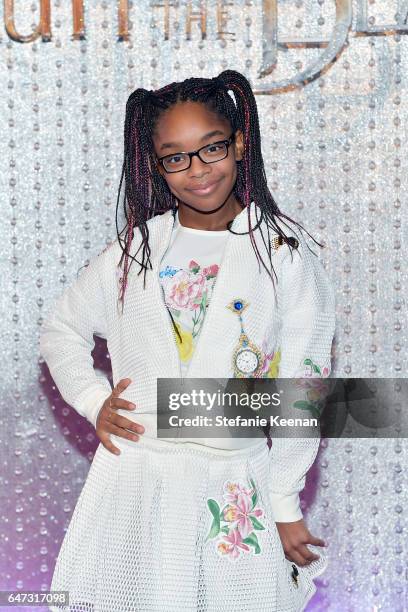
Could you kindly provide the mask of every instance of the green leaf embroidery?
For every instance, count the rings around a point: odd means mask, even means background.
[[[214,518],[208,535],[205,541],[212,539],[218,535],[220,531],[220,509],[218,503],[212,499],[208,499],[207,502],[208,507]]]
[[[250,478],[250,482],[252,487],[254,490],[254,492],[251,498],[252,500],[252,506],[251,510],[254,509],[255,506],[257,502],[257,492],[255,484],[252,478]]]
[[[207,500],[207,504],[212,515],[219,520],[220,516],[220,508],[216,500],[210,498]]]
[[[253,525],[254,529],[259,530],[264,530],[265,528],[263,524],[255,517],[253,516],[251,516],[249,517]]]
[[[312,415],[312,417],[316,418],[320,418],[321,416],[321,408],[320,406],[316,406],[312,405],[314,406],[310,408]]]
[[[210,530],[205,541],[215,538],[219,533],[220,531],[220,522],[215,519],[214,519]]]
[[[242,542],[248,545],[253,546],[255,550],[254,549],[255,554],[259,554],[261,551],[261,549],[259,545],[258,539],[255,533],[251,533],[248,537],[242,540]]]
[[[321,414],[320,412],[320,408],[319,407],[315,405],[315,403],[300,400],[295,402],[294,402],[293,406],[300,409],[304,410],[308,410],[311,414],[312,417],[319,418]]]
[[[206,290],[202,295],[202,299],[200,303],[200,308],[201,310],[205,310],[207,302],[208,295]]]
[[[319,367],[315,364],[313,364],[313,368],[316,373],[321,374],[321,371]]]
[[[313,363],[311,359],[308,358],[304,360],[304,365],[312,365]]]
[[[309,401],[300,400],[295,402],[294,403],[294,407],[305,410],[307,410],[311,409],[312,406]]]

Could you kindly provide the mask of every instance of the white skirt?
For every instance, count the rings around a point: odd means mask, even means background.
[[[305,567],[295,566],[299,574],[293,578],[293,564],[286,559],[274,520],[267,486],[269,450],[265,439],[248,448],[226,451],[190,443],[175,443],[143,437],[137,442],[117,443],[116,435],[111,438],[121,449],[121,454],[116,456],[99,444],[59,553],[50,589],[69,591],[69,605],[60,607],[50,606],[50,611],[93,612],[234,612],[295,612],[303,610],[317,589],[312,580],[324,572],[327,566],[327,557],[322,547],[307,546],[321,557]]]

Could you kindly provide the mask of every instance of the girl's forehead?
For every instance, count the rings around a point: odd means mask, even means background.
[[[211,128],[224,127],[227,122],[209,109],[205,105],[198,103],[186,101],[175,104],[163,113],[157,121],[156,130],[160,136],[164,134],[180,134],[182,131],[188,133],[192,131],[196,131],[205,130],[209,131]]]
[[[218,132],[217,136],[225,136],[229,130],[228,121],[221,118],[201,104],[185,102],[177,104],[172,107],[163,113],[157,122],[155,132],[153,136],[155,144],[161,148],[165,155],[165,149],[171,144],[175,146],[183,144],[186,146],[194,146],[201,141],[204,136],[212,132]]]

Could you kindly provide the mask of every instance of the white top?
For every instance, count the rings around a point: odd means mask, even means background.
[[[297,237],[300,246],[292,252],[286,243],[270,251],[268,243],[268,230],[260,219],[259,207],[252,203],[236,216],[226,241],[221,264],[203,326],[188,369],[188,378],[228,379],[236,376],[238,366],[249,372],[259,358],[261,376],[288,378],[299,376],[328,376],[331,368],[331,347],[335,329],[335,301],[333,287],[319,259],[308,250],[305,239],[296,227],[280,225],[288,235]],[[136,227],[130,251],[137,259],[130,267],[123,314],[118,305],[121,247],[117,239],[92,260],[77,277],[74,270],[72,283],[59,297],[41,326],[40,351],[64,400],[94,425],[104,401],[113,390],[105,372],[95,371],[92,355],[95,335],[107,339],[114,386],[125,377],[133,381],[119,397],[137,404],[135,411],[117,409],[117,413],[145,426],[144,437],[157,438],[157,378],[180,378],[180,361],[169,313],[164,303],[159,275],[161,262],[171,242],[175,220],[171,210],[148,220],[150,259],[145,276],[140,270],[142,234]],[[306,474],[313,462],[319,447],[319,438],[273,438],[270,453],[270,487],[276,520],[294,521],[302,517],[298,494],[304,486]],[[240,312],[243,327],[256,354],[242,351],[242,359],[237,359],[237,349],[240,345],[241,327],[238,313],[230,308],[239,300],[246,305]],[[260,255],[270,270],[269,252],[276,274],[274,291],[271,280],[256,256],[248,230],[257,226],[253,233]],[[118,447],[138,444],[111,434],[112,442]],[[318,248],[311,242],[312,249],[318,253]],[[269,230],[269,237],[273,240],[274,232]]]
[[[182,375],[186,374],[210,301],[229,231],[209,231],[186,227],[180,224],[177,211],[170,244],[161,262],[159,275],[163,289],[166,304],[180,335],[174,332],[180,359]]]

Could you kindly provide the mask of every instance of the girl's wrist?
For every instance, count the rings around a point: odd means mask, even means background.
[[[273,514],[276,522],[294,522],[302,519],[303,515],[300,506],[300,500],[299,495],[297,492],[289,494],[276,493],[272,492],[270,494]]]

